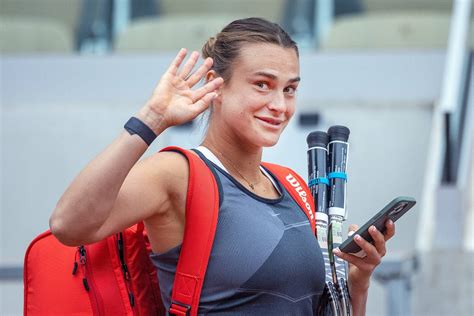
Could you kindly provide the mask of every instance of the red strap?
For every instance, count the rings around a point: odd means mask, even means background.
[[[312,230],[315,234],[316,230],[315,225],[315,220],[314,201],[312,197],[311,193],[305,181],[295,172],[289,168],[285,167],[275,164],[263,162],[263,166],[270,170],[279,180],[304,212],[307,216],[310,222]]]
[[[197,155],[190,151],[185,150],[178,147],[168,147],[161,150],[164,151],[173,151],[181,153],[188,159],[189,167],[189,180],[186,204],[186,222],[183,242],[178,263],[173,286],[172,297],[172,304],[169,312],[178,315],[197,315],[198,308],[201,291],[213,243],[217,222],[219,203],[219,196],[217,183],[211,171]]]
[[[138,223],[137,223],[136,227],[136,231],[137,233],[141,233],[144,232],[144,223],[143,221]]]

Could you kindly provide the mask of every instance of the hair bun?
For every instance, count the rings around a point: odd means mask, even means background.
[[[210,37],[204,45],[202,49],[202,56],[205,58],[210,57],[212,58],[214,54],[214,48],[216,40],[216,37]]]

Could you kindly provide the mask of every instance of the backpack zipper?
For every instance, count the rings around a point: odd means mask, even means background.
[[[82,277],[82,282],[85,289],[89,294],[89,297],[91,301],[91,305],[95,315],[102,315],[98,298],[95,289],[90,285],[93,284],[92,276],[88,276],[89,265],[87,264],[88,260],[87,261],[88,257],[86,247],[82,245],[78,247],[75,255],[75,259],[72,274],[75,275],[80,265],[82,272],[83,279]],[[79,256],[79,265],[77,260]]]
[[[85,289],[85,290],[89,292],[90,290],[89,284],[87,279],[86,268],[87,259],[86,256],[86,251],[84,246],[78,246],[75,254],[75,258],[73,268],[72,275],[76,275],[78,269],[80,264],[81,269],[83,278],[82,277],[82,282]],[[78,255],[79,257],[79,265],[78,262]]]
[[[135,299],[133,293],[131,289],[131,283],[130,279],[131,279],[130,273],[127,265],[125,261],[124,239],[122,231],[116,235],[117,239],[117,245],[119,257],[124,278],[126,286],[130,304],[132,308],[132,310],[135,305]]]

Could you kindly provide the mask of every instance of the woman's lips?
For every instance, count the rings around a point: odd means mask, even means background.
[[[261,123],[264,127],[265,128],[276,132],[281,131],[282,126],[284,121],[277,119],[270,118],[266,117],[256,117]]]
[[[264,122],[274,126],[279,126],[281,125],[283,121],[279,119],[270,118],[266,117],[255,117],[258,119]]]

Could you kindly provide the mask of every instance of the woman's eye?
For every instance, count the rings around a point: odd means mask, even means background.
[[[286,87],[284,90],[284,92],[291,94],[294,94],[296,92],[296,88],[291,86],[290,87]]]
[[[264,89],[268,89],[269,87],[269,85],[265,82],[257,82],[256,84],[259,88]]]

